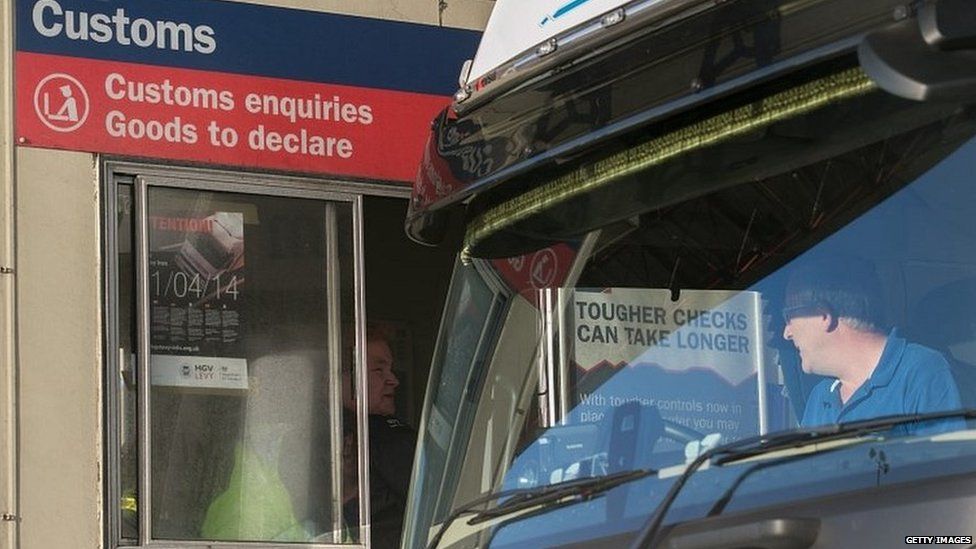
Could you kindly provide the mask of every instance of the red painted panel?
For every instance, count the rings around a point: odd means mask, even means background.
[[[123,63],[19,52],[17,56],[17,108],[16,131],[19,143],[32,146],[260,168],[406,182],[414,181],[432,119],[451,99],[431,95]]]

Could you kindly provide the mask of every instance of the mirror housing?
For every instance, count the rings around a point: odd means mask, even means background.
[[[942,0],[923,4],[920,8],[917,19],[906,19],[879,31],[867,35],[858,47],[858,55],[861,66],[870,78],[882,89],[896,96],[918,101],[950,101],[963,100],[976,96],[976,11],[969,0]]]

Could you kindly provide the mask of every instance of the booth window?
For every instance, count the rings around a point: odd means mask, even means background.
[[[107,339],[107,375],[108,534],[111,545],[143,545],[157,541],[197,541],[265,544],[362,544],[360,517],[368,516],[359,487],[364,456],[358,410],[363,407],[354,388],[360,374],[352,374],[362,308],[359,197],[277,182],[110,175],[106,191]]]

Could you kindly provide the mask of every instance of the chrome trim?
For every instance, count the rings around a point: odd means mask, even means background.
[[[189,178],[169,176],[157,176],[147,175],[142,177],[146,179],[148,184],[155,186],[212,192],[223,192],[241,194],[259,195],[275,197],[297,198],[338,202],[351,202],[351,196],[346,193],[300,187],[274,187],[255,182],[237,182],[193,179]]]
[[[151,461],[150,382],[150,337],[149,298],[148,217],[148,182],[141,176],[135,179],[133,194],[135,209],[133,218],[135,238],[136,274],[136,336],[138,353],[137,364],[138,442],[139,485],[137,493],[139,525],[138,539],[141,545],[147,544],[151,537],[151,518],[152,506],[150,465]]]
[[[565,409],[560,388],[559,368],[556,363],[555,329],[553,315],[554,309],[558,317],[555,325],[562,326],[563,320],[561,310],[562,292],[555,288],[547,288],[538,291],[539,305],[542,318],[542,333],[544,349],[540,354],[543,358],[546,384],[546,392],[540,392],[540,405],[544,405],[545,416],[541,419],[544,427],[551,427],[563,422]],[[557,294],[554,300],[553,293]]]
[[[561,424],[565,424],[565,419],[569,414],[572,405],[569,392],[570,382],[570,366],[566,350],[572,339],[565,328],[569,325],[566,317],[567,299],[575,294],[575,289],[571,289],[568,293],[561,288],[558,292],[557,310],[559,343],[558,347],[559,359],[556,364],[557,370],[556,374],[558,382],[554,385],[558,390],[558,402]],[[558,335],[553,333],[554,338]]]
[[[340,284],[338,228],[335,203],[326,203],[325,217],[326,231],[326,254],[327,332],[329,367],[328,375],[329,383],[330,450],[332,455],[331,472],[333,523],[333,541],[339,543],[342,538],[342,511],[343,440],[341,416],[343,412],[342,407],[342,382],[341,361],[342,361]]]
[[[355,292],[356,345],[355,358],[357,381],[357,419],[359,458],[359,494],[364,497],[359,497],[360,535],[360,542],[366,546],[370,545],[371,537],[370,522],[370,489],[368,473],[369,461],[368,404],[365,390],[367,382],[366,369],[366,309],[364,283],[365,277],[363,203],[362,197],[355,197],[353,204],[353,249],[355,256],[354,266]]]
[[[248,194],[265,194],[279,196],[306,196],[301,194],[281,194],[281,190],[325,192],[340,195],[362,195],[409,199],[412,188],[407,184],[391,184],[351,181],[325,177],[282,175],[273,173],[251,172],[234,172],[223,170],[154,164],[108,158],[103,161],[106,173],[135,173],[156,179],[161,179],[192,182],[199,181],[204,185],[221,184],[242,185],[233,191]],[[320,194],[316,194],[311,198],[321,198]],[[211,187],[190,187],[201,188],[215,189]]]

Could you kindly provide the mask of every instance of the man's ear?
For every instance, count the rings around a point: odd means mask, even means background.
[[[839,320],[836,316],[829,312],[822,313],[823,318],[827,325],[826,331],[829,333],[834,331],[838,328]]]

